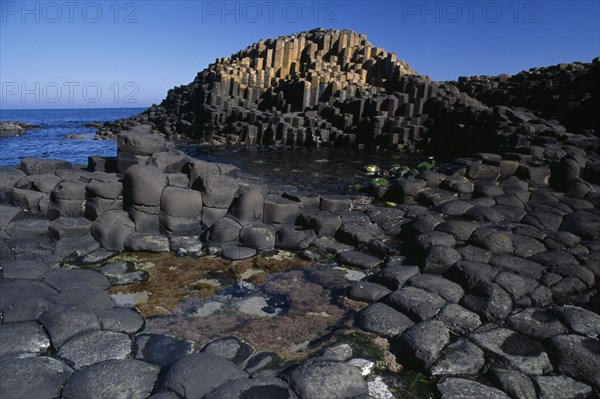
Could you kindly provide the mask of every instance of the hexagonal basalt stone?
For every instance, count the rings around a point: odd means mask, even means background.
[[[503,391],[509,394],[512,398],[527,399],[536,399],[537,397],[535,388],[530,377],[516,370],[507,368],[495,368],[491,370],[490,375],[492,378]]]
[[[263,251],[266,250],[273,249],[275,245],[275,230],[273,226],[267,224],[257,223],[252,223],[243,227],[240,232],[240,242],[248,247]]]
[[[326,361],[317,358],[312,360],[306,361],[292,371],[290,375],[290,385],[302,398],[325,399],[341,399],[357,397],[368,394],[368,387],[358,368],[345,363]]]
[[[21,279],[10,280],[0,280],[0,310],[2,311],[4,322],[33,321],[37,319],[44,311],[52,305],[57,291],[44,282],[35,280]]]
[[[2,260],[2,265],[1,276],[5,279],[24,279],[41,280],[48,271],[49,270],[49,266],[39,261],[27,260]]]
[[[252,346],[247,343],[242,341],[235,337],[227,337],[212,341],[205,345],[200,351],[203,352],[213,354],[227,359],[239,366],[243,364],[254,354],[255,350]]]
[[[431,318],[436,315],[439,311],[446,303],[446,301],[438,295],[415,287],[404,287],[395,291],[390,295],[388,300],[393,306],[413,319],[423,321]]]
[[[73,370],[61,361],[47,356],[34,357],[15,359],[13,358],[0,360],[0,397],[5,398],[23,398],[52,399],[60,396],[63,385],[69,378],[72,374]]]
[[[250,258],[257,255],[257,250],[253,248],[246,247],[240,246],[231,246],[233,247],[224,248],[221,256],[225,259],[236,261]]]
[[[365,223],[349,222],[344,224],[336,231],[335,238],[344,243],[350,245],[368,244],[375,238],[381,238],[384,234],[383,230],[378,225],[371,223]]]
[[[511,298],[516,302],[520,298],[529,293],[537,288],[538,284],[536,280],[508,272],[501,272],[495,278],[494,282],[503,289],[510,294]]]
[[[278,223],[282,224],[295,222],[298,215],[301,203],[296,201],[292,201],[282,197],[274,196],[268,196],[264,201],[264,210],[263,219],[265,223]]]
[[[440,310],[440,311],[436,316],[437,319],[443,322],[447,329],[458,335],[462,335],[473,331],[481,325],[480,317],[475,313],[471,312],[457,304],[453,303],[449,303]]]
[[[458,303],[464,294],[464,290],[457,284],[440,276],[432,274],[419,274],[408,280],[407,284],[410,286],[416,287],[433,293],[438,295],[447,301],[451,302]]]
[[[507,320],[508,326],[517,331],[533,338],[542,340],[556,335],[565,334],[568,332],[566,328],[551,310],[538,309],[534,308],[527,308],[520,312],[510,316]]]
[[[425,257],[422,271],[425,273],[438,274],[442,274],[462,258],[460,254],[452,247],[439,245],[434,245],[429,247]]]
[[[42,326],[38,323],[30,321],[22,322],[0,324],[0,357],[8,357],[12,356],[19,357],[33,356],[45,353],[50,348],[50,341]]]
[[[76,335],[86,332],[100,330],[101,326],[96,316],[91,310],[83,309],[79,307],[68,305],[55,305],[43,313],[38,320],[44,327],[50,336],[52,344],[55,348],[59,348],[65,342]]]
[[[173,364],[165,378],[164,387],[171,390],[175,391],[178,395],[191,398],[201,398],[222,385],[236,379],[248,377],[246,373],[230,361],[221,357],[206,353],[196,353],[185,356]],[[198,378],[198,376],[203,376],[203,378]]]
[[[513,305],[511,298],[508,293],[495,284],[481,283],[476,286],[467,292],[461,301],[461,305],[470,310],[477,313],[489,321],[502,320],[506,318],[512,309]]]
[[[125,399],[136,398],[146,398],[152,393],[154,385],[160,371],[159,367],[138,360],[127,359],[123,360],[110,360],[92,365],[73,374],[63,389],[62,396],[65,399],[98,398]]]
[[[472,380],[460,378],[447,378],[438,383],[437,388],[441,399],[470,399],[475,398],[498,399],[510,399],[508,395],[497,389]]]
[[[124,250],[124,243],[127,237],[135,232],[136,225],[130,218],[127,212],[120,210],[108,210],[97,218],[92,225],[92,234],[97,241],[105,248],[111,250]]]
[[[110,262],[104,265],[100,270],[108,279],[111,285],[110,286],[143,283],[149,279],[149,273],[144,270],[137,270],[132,262],[116,261],[114,262]]]
[[[124,359],[130,356],[131,352],[131,340],[128,335],[109,331],[93,331],[75,337],[61,345],[57,355],[77,369],[107,360],[116,359]]]
[[[385,268],[381,270],[372,277],[372,280],[394,289],[400,288],[412,277],[419,274],[419,268],[416,266],[409,266],[393,265]]]
[[[364,309],[359,313],[357,321],[359,327],[366,331],[373,332],[384,337],[391,338],[400,334],[413,325],[415,325],[413,321],[405,315],[382,303],[375,303]]]
[[[103,330],[107,330],[129,334],[134,334],[140,331],[144,326],[145,322],[143,317],[133,309],[125,308],[111,308],[109,309],[102,309],[95,312],[95,313],[99,320]]]
[[[382,262],[379,258],[363,253],[359,251],[343,251],[338,256],[338,260],[340,263],[358,267],[364,269],[371,269],[376,267]]]
[[[429,320],[415,325],[406,330],[402,335],[395,339],[392,345],[392,350],[398,359],[402,359],[402,362],[420,368],[428,368],[440,357],[441,351],[449,342],[450,339],[449,332],[441,321],[433,320]]]
[[[167,252],[170,250],[170,246],[169,239],[165,236],[156,234],[138,233],[134,233],[125,240],[124,244],[125,248],[134,251],[157,252]]]
[[[51,238],[56,241],[67,238],[77,238],[90,233],[92,222],[83,218],[69,218],[61,217],[52,222],[49,227],[49,233]]]
[[[487,331],[472,333],[470,339],[488,353],[496,357],[516,369],[530,375],[539,375],[551,371],[553,367],[542,345],[538,342],[526,336],[505,328],[498,328]]]
[[[209,236],[210,240],[216,242],[220,242],[233,241],[238,239],[240,231],[242,227],[238,222],[228,217],[224,217],[219,220],[214,224],[211,227],[209,231]]]
[[[495,266],[504,270],[519,274],[528,277],[535,279],[540,279],[546,268],[539,263],[525,258],[512,255],[499,255],[493,254],[490,259],[490,263]]]
[[[123,189],[123,199],[126,207],[131,205],[160,206],[162,192],[167,184],[167,180],[162,171],[158,167],[149,165],[133,165],[127,169],[124,176]]]
[[[79,288],[63,290],[60,294],[54,296],[52,299],[55,303],[76,306],[86,309],[96,310],[99,309],[112,308],[114,305],[112,298],[105,290]]]
[[[370,303],[375,302],[393,292],[384,286],[376,283],[370,282],[362,281],[351,284],[350,289],[348,295],[349,298],[360,301],[368,302]]]
[[[352,201],[351,197],[340,195],[323,195],[320,199],[320,209],[325,211],[329,211],[333,212],[349,210],[351,206]]]
[[[600,315],[583,308],[571,306],[563,306],[552,309],[559,317],[573,332],[591,337],[596,337],[600,336]]]
[[[596,339],[574,335],[559,335],[549,339],[550,353],[557,370],[571,377],[595,386],[597,389],[600,388],[600,342]]]
[[[283,380],[272,377],[259,377],[251,379],[239,379],[222,386],[205,397],[205,399],[233,399],[258,398],[298,399],[296,395]]]
[[[195,344],[193,341],[183,340],[173,336],[158,334],[139,334],[135,336],[135,358],[162,367],[168,366],[194,351]]]
[[[539,391],[540,398],[564,399],[579,398],[587,398],[592,392],[592,387],[563,375],[559,375],[557,376],[535,376],[533,379]]]
[[[425,233],[421,234],[415,237],[414,241],[414,245],[416,249],[422,252],[427,250],[433,246],[445,246],[452,247],[456,245],[456,239],[452,235],[438,231],[431,231],[433,232]]]
[[[277,231],[276,240],[276,247],[296,251],[308,248],[312,242],[316,239],[316,233],[312,230],[301,230],[291,226],[284,226]]]
[[[485,364],[484,352],[475,345],[466,339],[462,338],[450,344],[443,350],[440,358],[430,370],[431,374],[436,376],[477,375]]]
[[[48,272],[44,279],[46,283],[60,291],[76,288],[81,288],[98,289],[102,290],[107,289],[110,285],[107,278],[102,274],[92,270],[76,269],[56,269]]]

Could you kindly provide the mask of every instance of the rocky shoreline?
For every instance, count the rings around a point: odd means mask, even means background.
[[[21,136],[29,130],[37,129],[42,128],[39,126],[17,121],[2,121],[0,124],[0,138],[9,137],[14,137]]]
[[[348,286],[348,297],[369,304],[356,318],[357,327],[389,339],[398,363],[431,374],[441,397],[469,397],[469,392],[492,397],[542,397],[550,390],[564,398],[593,396],[598,388],[598,298],[600,202],[595,170],[587,167],[597,161],[584,150],[597,150],[598,139],[570,134],[559,149],[551,145],[522,147],[506,154],[478,153],[416,176],[395,179],[380,196],[399,204],[395,208],[374,206],[364,197],[271,191],[236,179],[240,171],[231,165],[205,163],[172,149],[162,136],[142,127],[120,134],[118,159],[91,157],[87,171],[62,161],[25,159],[18,169],[2,170],[2,210],[2,361],[3,397],[95,397],[99,395],[145,397],[244,397],[242,392],[277,392],[282,397],[323,398],[368,397],[369,387],[348,353],[336,359],[316,357],[276,377],[248,379],[249,373],[240,368],[249,361],[223,342],[214,344],[215,352],[183,353],[170,364],[153,364],[131,348],[143,333],[144,319],[133,309],[116,307],[107,292],[108,278],[95,271],[66,267],[65,256],[100,263],[118,251],[174,251],[181,255],[201,256],[218,250],[224,259],[241,260],[272,249],[286,249],[316,263],[334,254],[338,262],[364,271],[369,277]],[[206,380],[189,379],[190,375],[207,375]]]
[[[398,148],[457,151],[464,155],[442,165],[426,165],[418,171],[380,171],[380,176],[366,186],[370,195],[324,195],[279,189],[243,179],[235,166],[201,161],[175,149],[159,119],[171,126],[201,126],[171,119],[169,107],[175,103],[183,120],[190,117],[185,108],[199,105],[176,91],[170,93],[160,113],[155,106],[138,118],[111,125],[118,141],[117,158],[91,156],[85,169],[60,160],[24,159],[18,168],[2,169],[0,177],[0,236],[2,267],[0,286],[0,398],[300,398],[304,399],[393,398],[394,387],[382,381],[383,366],[346,343],[337,343],[306,360],[282,366],[272,356],[235,337],[199,343],[146,331],[147,322],[134,307],[118,306],[107,290],[118,281],[109,277],[113,256],[125,252],[168,252],[199,261],[211,255],[235,262],[284,250],[326,268],[341,265],[359,274],[360,280],[338,280],[345,297],[362,305],[353,325],[389,343],[389,350],[400,366],[428,376],[439,398],[595,398],[600,393],[600,306],[597,280],[600,274],[600,139],[591,126],[572,132],[558,120],[542,119],[532,111],[508,105],[487,106],[449,84],[439,85],[409,73],[408,66],[381,52],[361,49],[363,55],[374,54],[380,63],[364,61],[381,84],[395,69],[404,71],[392,86],[408,92],[402,106],[389,95],[358,99],[358,118],[373,118],[355,125],[352,114],[315,105],[344,125],[332,140],[336,144],[375,146],[387,139]],[[297,143],[305,122],[318,115],[298,112],[297,119],[275,119],[283,128],[292,128],[284,143]],[[387,129],[391,111],[408,113],[405,142],[401,145]],[[311,34],[262,44],[267,55],[270,48],[292,51]],[[214,129],[237,126],[242,134],[250,127],[216,115]],[[350,47],[368,47],[355,36],[333,33]],[[262,48],[260,43],[239,55],[241,70],[247,71],[246,58]],[[349,73],[344,79],[364,88],[364,79]],[[328,106],[342,110],[351,107],[338,97]],[[337,47],[319,31],[315,35],[323,46]],[[221,107],[219,112],[234,114],[236,107]],[[307,48],[319,51],[319,43]]]

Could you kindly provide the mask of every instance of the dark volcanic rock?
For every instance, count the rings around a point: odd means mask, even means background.
[[[35,280],[21,279],[10,280],[0,280],[0,310],[2,310],[3,318],[5,323],[23,321],[34,321],[47,309],[54,303],[55,296],[58,292],[48,285],[40,281]]]
[[[91,331],[100,330],[101,326],[99,319],[92,311],[74,306],[66,305],[55,305],[42,314],[39,318],[39,322],[43,325],[50,337],[55,348],[59,347],[69,339],[76,335]]]
[[[367,384],[361,374],[359,369],[346,363],[339,363],[317,359],[313,359],[305,362],[291,372],[289,377],[290,385],[302,398],[327,399],[339,399],[359,397],[368,394]]]
[[[193,351],[194,345],[193,341],[182,340],[176,337],[158,334],[140,334],[135,337],[135,358],[162,367],[168,366],[172,364]]]
[[[507,317],[512,308],[513,304],[511,298],[506,291],[505,291],[496,284],[482,283],[467,291],[461,303],[464,307],[479,314],[489,321],[497,321],[502,320]]]
[[[382,285],[376,283],[370,282],[363,281],[359,282],[356,282],[351,285],[349,290],[348,295],[351,299],[368,302],[376,302],[380,299],[391,293],[391,290]]]
[[[590,384],[598,388],[600,387],[600,344],[597,339],[590,338],[574,335],[559,335],[550,339],[549,345],[551,349],[550,353],[556,365],[557,370],[567,375]]]
[[[475,375],[480,371],[485,364],[484,352],[475,345],[466,339],[462,338],[448,345],[442,352],[442,356],[430,370],[432,375],[437,376]]]
[[[44,282],[60,291],[75,288],[83,288],[98,289],[102,290],[107,289],[110,285],[107,278],[102,274],[92,270],[76,269],[56,269],[48,272],[44,278]]]
[[[75,369],[79,369],[100,362],[113,359],[124,359],[129,357],[131,353],[131,339],[125,334],[108,331],[93,331],[72,338],[60,346],[57,356],[63,359]]]
[[[421,321],[429,319],[436,315],[443,306],[445,305],[446,301],[436,294],[414,287],[403,287],[393,292],[388,299],[390,304],[413,319]]]
[[[59,397],[64,383],[68,380],[71,375],[73,370],[61,361],[47,356],[34,357],[17,359],[0,359],[0,397],[5,398],[28,398],[51,399]]]
[[[600,237],[600,215],[596,212],[583,210],[579,210],[565,217],[562,224],[561,229],[572,233],[584,239],[592,239]]]
[[[203,352],[213,354],[227,359],[239,366],[243,364],[254,354],[255,350],[252,346],[245,342],[243,342],[239,339],[235,337],[227,337],[212,341],[205,345],[201,350]]]
[[[243,227],[240,232],[240,242],[248,247],[263,251],[273,249],[275,246],[275,237],[276,233],[274,227],[268,224],[260,223],[252,223]]]
[[[151,393],[160,369],[156,366],[137,360],[128,359],[124,360],[110,360],[96,364],[74,373],[64,387],[62,394],[65,399],[98,398],[104,398],[125,399],[137,397],[148,397]]]
[[[520,334],[505,328],[496,328],[486,331],[480,332],[476,332],[470,335],[471,340],[491,356],[496,357],[498,362],[506,364],[526,374],[533,375],[537,375],[545,373],[553,369],[552,365],[543,347],[539,342]]]
[[[512,315],[508,318],[508,326],[517,331],[536,339],[545,339],[553,336],[567,333],[567,329],[558,319],[552,311],[532,308],[528,308],[516,314]]]
[[[181,396],[190,398],[203,397],[220,386],[233,380],[247,377],[247,373],[225,358],[206,353],[195,353],[186,356],[177,361],[170,369],[164,381],[164,387],[174,391]],[[204,378],[197,378],[200,374]]]
[[[440,357],[442,349],[448,344],[450,339],[449,332],[441,321],[434,320],[422,322],[411,327],[402,334],[393,344],[392,349],[397,358],[421,368],[428,368]]]
[[[0,124],[0,138],[7,137],[11,137],[20,136],[26,133],[28,130],[41,128],[39,126],[30,124],[22,122],[16,121],[2,121]]]
[[[358,317],[358,324],[363,330],[376,333],[385,337],[390,338],[397,336],[413,325],[413,321],[405,315],[382,303],[376,303],[362,310]]]
[[[205,397],[207,399],[233,399],[258,398],[298,399],[296,395],[285,382],[279,379],[271,377],[261,377],[252,379],[239,379],[222,386]]]
[[[533,379],[540,393],[540,397],[565,398],[563,399],[572,398],[583,398],[588,397],[588,395],[592,393],[592,387],[583,383],[562,375],[560,376],[535,376]]]
[[[419,274],[408,280],[407,284],[433,293],[448,301],[458,303],[464,294],[464,290],[457,284],[440,276],[429,274]]]
[[[477,397],[492,399],[509,399],[509,396],[497,389],[472,380],[460,378],[448,378],[441,381],[437,386],[441,399],[469,399]]]
[[[373,256],[357,251],[344,251],[339,254],[338,259],[340,263],[358,267],[364,269],[369,269],[373,268],[377,266],[381,263],[381,260]]]
[[[24,322],[7,323],[0,325],[0,357],[23,357],[40,355],[45,353],[50,348],[50,341],[44,329],[39,323],[28,321]]]
[[[449,303],[441,309],[436,316],[437,319],[443,322],[447,329],[458,335],[461,335],[473,331],[481,325],[480,317],[476,314],[454,303]]]
[[[532,381],[527,375],[515,370],[507,368],[494,368],[491,372],[492,379],[500,386],[502,390],[514,398],[533,399],[537,398],[536,391]]]
[[[133,309],[125,308],[112,308],[110,309],[102,309],[95,312],[96,315],[101,325],[103,330],[107,330],[129,334],[134,334],[140,331],[144,327],[145,321],[142,316]]]

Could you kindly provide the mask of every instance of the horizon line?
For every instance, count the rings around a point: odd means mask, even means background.
[[[82,107],[64,108],[0,108],[0,112],[5,111],[36,111],[59,110],[83,110],[106,109],[146,109],[151,107],[151,105],[147,106],[125,107],[88,107],[80,108]]]

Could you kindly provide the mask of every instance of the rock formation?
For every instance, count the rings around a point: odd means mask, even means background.
[[[331,287],[346,288],[348,297],[365,305],[356,318],[356,327],[389,340],[391,352],[402,365],[430,376],[440,398],[480,397],[499,398],[593,398],[600,390],[598,279],[600,275],[600,139],[591,128],[594,116],[579,121],[582,131],[572,131],[550,117],[564,118],[544,102],[536,103],[516,78],[501,84],[492,78],[463,79],[458,83],[480,98],[500,87],[506,98],[489,107],[450,84],[430,82],[382,51],[370,50],[364,37],[346,32],[318,30],[258,44],[205,70],[191,85],[170,91],[168,99],[137,117],[104,127],[119,128],[117,158],[90,156],[86,171],[66,162],[25,158],[18,168],[0,169],[0,365],[0,397],[200,397],[363,398],[376,390],[372,362],[356,357],[351,347],[328,347],[322,354],[283,370],[272,357],[233,337],[213,341],[196,351],[193,343],[143,331],[145,320],[134,310],[117,306],[106,291],[110,284],[122,284],[108,278],[112,257],[120,251],[176,252],[179,256],[217,255],[236,261],[277,250],[295,251],[299,256],[334,270],[344,264],[363,274],[360,281],[331,283]],[[233,165],[204,162],[180,152],[164,137],[182,134],[207,139],[218,130],[244,142],[292,144],[312,143],[410,149],[421,146],[466,152],[434,170],[422,170],[379,183],[373,195],[386,202],[385,208],[362,197],[281,190],[241,178],[240,170]],[[333,70],[345,78],[313,86],[312,76],[325,76]],[[573,112],[586,114],[590,96],[575,96]],[[271,84],[262,86],[253,79],[268,67]],[[563,84],[556,91],[578,93],[578,88]],[[581,77],[586,81],[597,68],[597,60]],[[306,52],[322,64],[302,63]],[[564,69],[552,67],[546,74],[561,74]],[[530,102],[534,111],[515,107]]]
[[[22,122],[16,121],[2,121],[0,124],[0,138],[5,137],[9,137],[20,136],[24,134],[29,130],[40,128],[40,126],[30,124]]]
[[[560,64],[548,67],[535,68],[512,75],[460,77],[457,82],[452,82],[462,91],[490,106],[499,105],[515,107],[525,107],[545,118],[559,120],[568,130],[578,130],[593,129],[600,132],[600,115],[595,110],[600,109],[600,57],[596,57],[591,63],[576,62],[569,64]]]
[[[112,137],[139,124],[148,124],[169,138],[185,136],[204,141],[272,145],[346,146],[350,147],[412,151],[426,148],[430,152],[440,148],[446,155],[451,148],[458,154],[467,150],[494,151],[501,145],[531,144],[531,134],[561,137],[566,131],[563,121],[576,128],[590,128],[595,126],[593,120],[575,123],[600,97],[590,84],[598,80],[598,62],[554,67],[537,72],[523,73],[509,79],[505,76],[487,79],[495,83],[489,83],[483,78],[438,83],[418,74],[406,63],[397,59],[396,55],[374,46],[362,35],[349,31],[315,29],[307,32],[258,42],[230,57],[218,59],[198,75],[192,83],[172,89],[160,105],[154,105],[139,115],[129,119],[105,124],[97,134],[103,137]],[[540,95],[547,98],[561,97],[559,102],[544,101],[537,106]],[[524,91],[533,86],[539,89],[532,97]],[[524,78],[523,74],[545,78]],[[497,82],[504,80],[511,82],[505,86]],[[536,113],[519,107],[531,107]],[[487,86],[499,88],[487,91]]]

